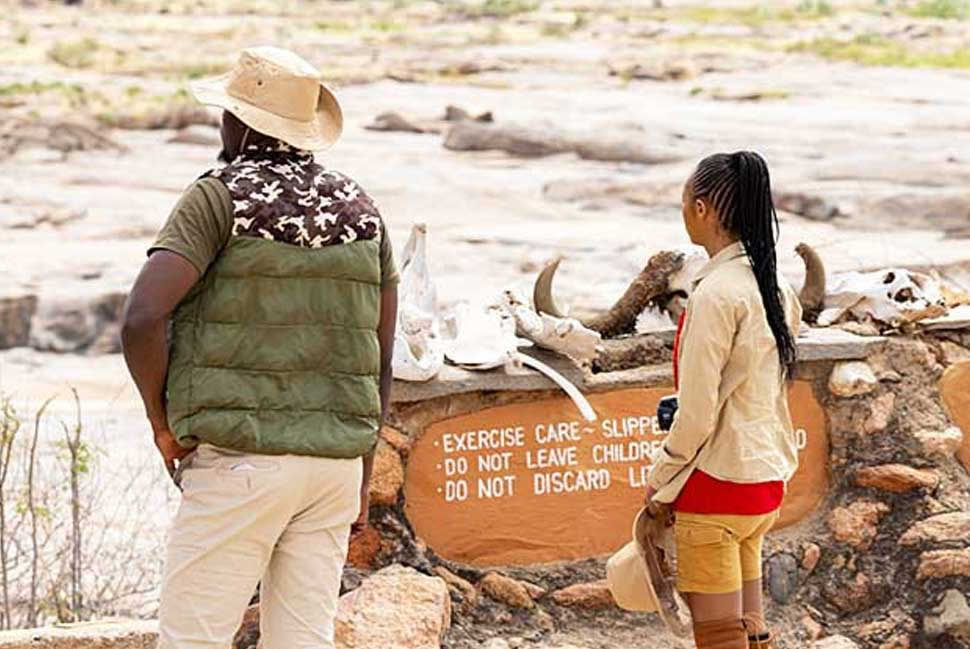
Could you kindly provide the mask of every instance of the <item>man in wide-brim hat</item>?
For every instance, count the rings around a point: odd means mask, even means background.
[[[141,394],[158,449],[183,498],[168,544],[159,616],[159,648],[228,649],[258,583],[263,644],[268,648],[332,647],[339,586],[352,529],[366,526],[373,454],[389,396],[398,278],[384,223],[374,203],[355,181],[316,162],[311,151],[331,147],[343,130],[340,106],[313,66],[292,52],[270,47],[246,49],[228,75],[194,84],[192,91],[201,102],[223,108],[221,168],[206,173],[186,190],[162,229],[131,292],[125,315],[123,345],[128,366]]]

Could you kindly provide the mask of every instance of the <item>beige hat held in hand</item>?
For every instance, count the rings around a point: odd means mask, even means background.
[[[297,148],[307,150],[320,150],[330,148],[341,135],[343,124],[342,111],[333,93],[321,82],[319,71],[310,63],[291,51],[269,46],[244,49],[234,68],[226,74],[190,84],[191,92],[200,103],[220,107],[230,112],[255,131],[274,137]]]

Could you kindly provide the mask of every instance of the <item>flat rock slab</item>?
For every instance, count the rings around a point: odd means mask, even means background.
[[[558,389],[553,382],[537,372],[526,368],[511,370],[470,371],[447,365],[436,378],[424,383],[395,381],[391,400],[396,403],[407,403],[466,393],[485,391],[541,391]],[[645,385],[656,386],[672,384],[672,374],[669,364],[608,373],[588,374],[568,359],[539,350],[528,350],[530,354],[548,364],[578,386],[592,392]],[[837,329],[812,328],[797,340],[800,361],[826,361],[862,359],[877,351],[887,340],[883,337],[862,337]]]
[[[35,629],[8,631],[0,632],[0,645],[6,649],[153,649],[157,639],[157,621],[142,621],[125,620],[112,622],[97,622],[55,626]]]

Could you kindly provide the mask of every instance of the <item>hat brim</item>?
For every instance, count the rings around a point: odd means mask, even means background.
[[[643,542],[646,534],[646,530],[650,522],[650,516],[648,508],[644,507],[640,511],[634,520],[632,534],[633,540],[636,545],[640,558],[643,563],[645,582],[650,599],[650,610],[658,612],[661,608],[661,604],[655,589],[650,575],[650,571],[646,559],[646,549]]]
[[[226,74],[218,77],[197,81],[190,84],[190,90],[197,101],[205,105],[220,107],[230,112],[252,129],[278,139],[299,149],[317,151],[331,148],[341,135],[343,128],[342,110],[335,96],[324,84],[320,82],[320,93],[314,119],[309,121],[301,121],[283,117],[232,96],[226,91],[230,75]]]

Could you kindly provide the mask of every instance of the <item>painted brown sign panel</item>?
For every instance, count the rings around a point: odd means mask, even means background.
[[[592,423],[582,420],[572,402],[565,397],[491,408],[431,425],[411,451],[406,472],[405,497],[407,514],[418,535],[436,552],[447,559],[474,565],[509,565],[583,559],[612,552],[628,540],[632,518],[641,505],[651,457],[663,443],[666,433],[658,429],[655,414],[659,399],[671,393],[670,388],[621,390],[588,397],[600,418]],[[800,519],[818,503],[827,485],[827,440],[824,417],[808,383],[795,383],[789,396],[801,446],[802,468],[791,484],[783,513],[784,524]]]
[[[951,365],[945,372],[940,384],[942,399],[949,416],[963,433],[963,442],[957,453],[957,458],[970,471],[970,360]]]

